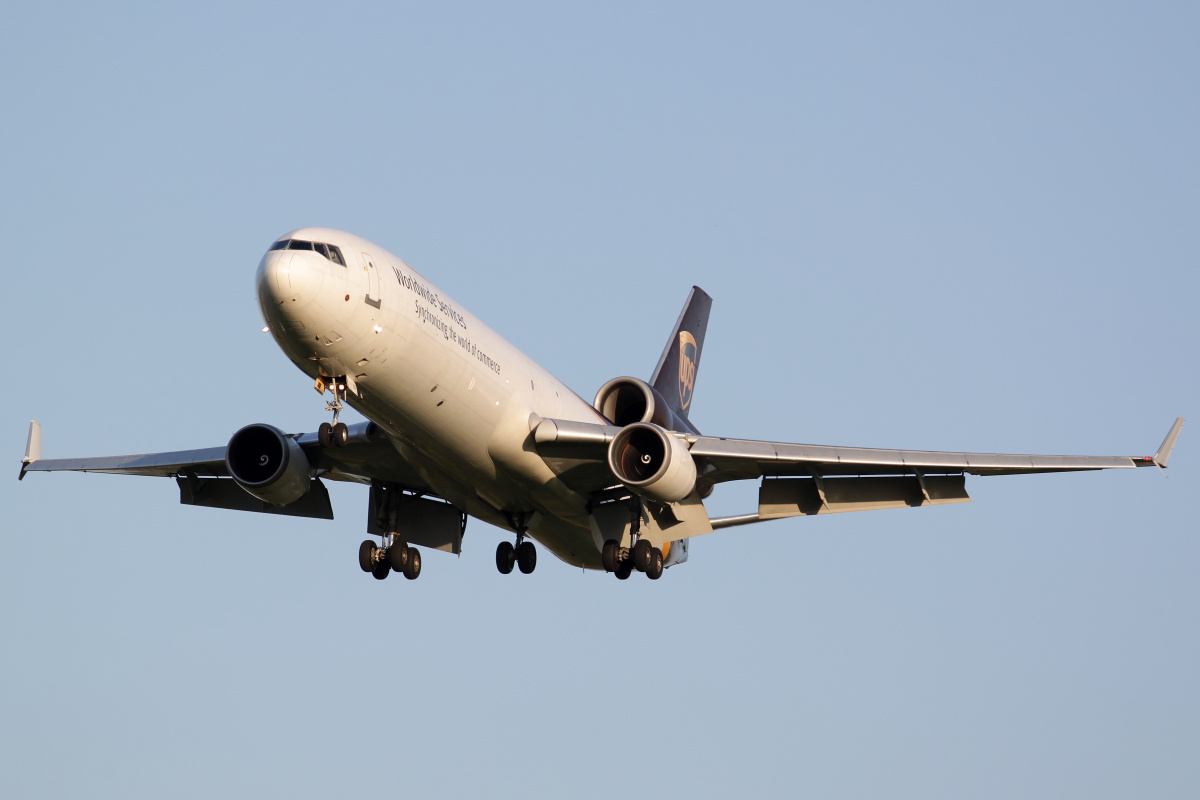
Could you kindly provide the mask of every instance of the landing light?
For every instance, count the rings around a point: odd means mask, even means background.
[[[263,333],[269,332],[269,326],[265,326],[262,328],[262,332],[265,332]]]

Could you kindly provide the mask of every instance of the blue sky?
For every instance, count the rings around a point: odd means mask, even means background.
[[[202,6],[29,4],[7,10],[0,62],[0,227],[9,255],[1,309],[10,326],[9,420],[0,439],[15,478],[29,419],[41,419],[48,458],[217,446],[250,421],[309,431],[324,418],[320,398],[260,329],[252,271],[274,237],[305,224],[346,228],[398,254],[586,398],[616,374],[648,375],[691,284],[715,297],[691,418],[707,434],[830,444],[989,451],[1149,455],[1178,413],[1198,421],[1197,224],[1200,201],[1197,8],[1187,3],[1019,3],[983,9],[941,3],[492,5],[208,4]],[[1196,430],[1185,428],[1169,470],[968,480],[971,504],[774,522],[696,539],[690,562],[654,583],[575,571],[547,556],[533,576],[498,576],[491,559],[502,532],[472,522],[461,558],[429,553],[420,582],[372,581],[354,563],[366,516],[364,490],[333,485],[334,523],[181,507],[172,481],[62,474],[0,482],[5,518],[0,543],[0,794],[19,797],[410,793],[428,796],[946,797],[1196,797],[1200,784]],[[721,487],[709,503],[714,515],[752,511],[756,487]]]

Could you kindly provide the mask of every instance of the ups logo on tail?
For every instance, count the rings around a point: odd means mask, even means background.
[[[678,384],[681,410],[686,410],[689,406],[692,398],[695,382],[697,368],[696,364],[697,350],[696,342],[692,334],[686,331],[680,331],[679,338],[679,369]]]

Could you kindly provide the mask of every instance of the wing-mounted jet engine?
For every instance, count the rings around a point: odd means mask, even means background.
[[[229,474],[240,487],[250,494],[275,506],[285,506],[300,500],[310,489],[311,465],[297,441],[270,425],[252,424],[238,430],[231,438],[227,446],[225,459]]]
[[[696,491],[698,474],[697,467],[686,446],[679,438],[654,423],[636,422],[625,426],[609,445],[608,464],[614,475],[632,491],[658,502],[671,503],[682,501]]]

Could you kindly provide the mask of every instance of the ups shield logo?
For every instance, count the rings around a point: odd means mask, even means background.
[[[681,411],[688,409],[692,398],[695,382],[697,368],[696,364],[697,350],[696,342],[691,333],[682,330],[679,335],[679,366],[678,385]]]

